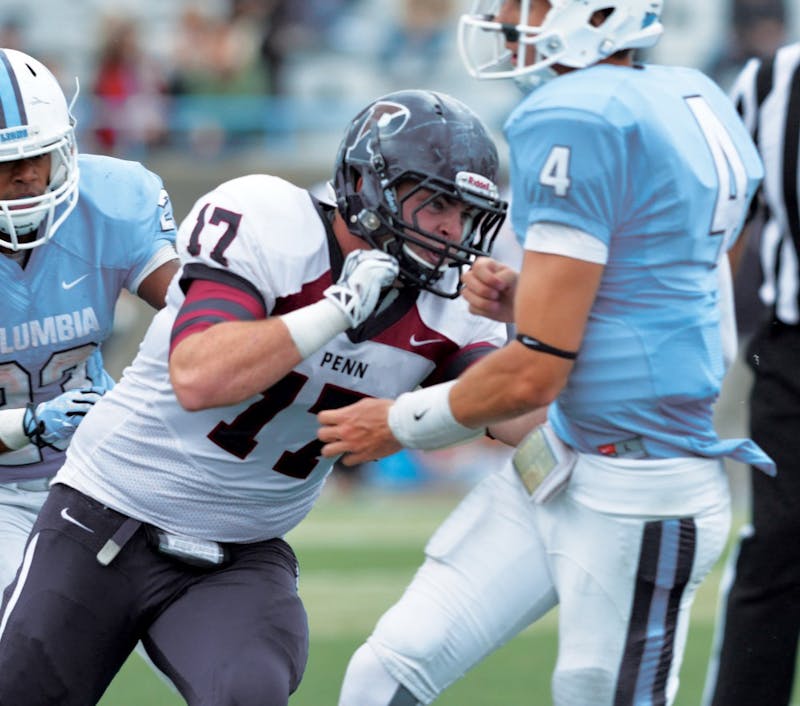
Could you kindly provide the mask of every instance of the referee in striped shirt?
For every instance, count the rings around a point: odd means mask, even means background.
[[[715,638],[715,652],[709,668],[704,703],[713,706],[787,706],[791,697],[800,625],[800,269],[800,192],[798,180],[798,150],[800,146],[800,42],[780,48],[771,59],[749,61],[733,84],[732,95],[765,163],[765,178],[758,203],[761,213],[751,212],[751,228],[763,222],[759,247],[761,276],[759,296],[770,316],[757,330],[747,348],[747,361],[754,373],[749,409],[752,438],[777,462],[778,474],[774,479],[751,468],[752,524],[742,529],[737,553],[733,551],[721,591],[721,614]]]

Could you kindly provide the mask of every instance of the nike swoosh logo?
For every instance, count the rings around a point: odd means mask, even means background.
[[[90,275],[86,274],[68,283],[62,280],[61,286],[65,290],[70,290]]]
[[[69,515],[68,508],[66,507],[62,509],[60,514],[62,518],[66,521],[71,523],[90,533],[94,533],[94,530],[81,523],[81,522]]]
[[[444,339],[440,338],[419,340],[415,338],[417,337],[413,333],[410,339],[410,344],[413,346],[420,346],[435,343],[444,342]]]
[[[426,415],[429,410],[430,409],[426,409],[422,411],[417,413],[413,413],[413,417],[415,421],[419,421],[420,420]]]

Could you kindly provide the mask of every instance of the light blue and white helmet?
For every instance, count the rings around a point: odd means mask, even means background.
[[[502,5],[502,0],[476,0],[473,12],[460,16],[458,42],[462,60],[471,76],[481,79],[515,79],[534,86],[554,75],[552,67],[558,65],[574,68],[583,68],[602,60],[621,50],[654,46],[664,29],[659,20],[664,0],[550,0],[551,7],[540,26],[529,25],[531,0],[520,0],[520,18],[517,26],[494,21]],[[611,11],[601,24],[595,25],[591,22],[594,12]],[[519,44],[515,58],[506,47],[506,43]],[[534,59],[529,64],[526,50],[529,46],[535,48]]]
[[[62,90],[53,74],[39,61],[19,51],[0,48],[0,162],[8,162],[51,153],[51,167],[48,188],[41,196],[13,199],[0,199],[0,246],[16,251],[37,247],[50,239],[76,205],[78,197],[78,177],[77,152],[74,128],[75,122]],[[22,243],[19,238],[37,231],[35,238]]]

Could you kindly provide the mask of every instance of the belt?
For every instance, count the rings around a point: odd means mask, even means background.
[[[42,478],[11,482],[6,482],[0,483],[2,486],[13,489],[36,492],[45,492],[49,490],[50,484],[52,477]]]
[[[215,541],[201,539],[169,533],[156,527],[128,517],[99,551],[96,558],[100,564],[107,566],[113,561],[126,544],[140,528],[144,526],[148,544],[160,554],[170,557],[185,564],[203,568],[219,568],[229,560],[229,553],[223,545]]]

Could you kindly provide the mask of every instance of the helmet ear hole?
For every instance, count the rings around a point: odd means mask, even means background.
[[[602,27],[609,19],[615,11],[615,7],[607,7],[596,10],[592,15],[590,19],[590,24],[595,27]]]

